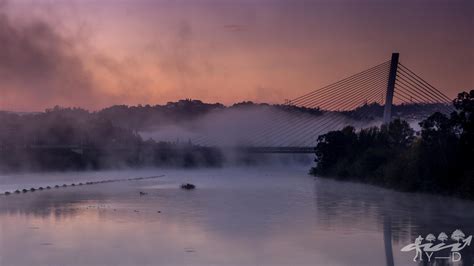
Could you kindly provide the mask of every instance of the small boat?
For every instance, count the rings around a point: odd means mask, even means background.
[[[195,185],[188,183],[184,184],[182,184],[181,187],[182,189],[191,190],[195,189],[196,188]]]

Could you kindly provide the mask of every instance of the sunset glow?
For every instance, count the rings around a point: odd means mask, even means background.
[[[245,0],[223,1],[161,1],[138,0],[130,1],[40,1],[13,0],[1,2],[0,39],[2,47],[0,66],[1,84],[0,110],[39,111],[55,105],[74,106],[96,109],[115,104],[160,104],[185,98],[228,104],[246,100],[261,102],[281,103],[387,60],[393,51],[400,52],[402,62],[418,72],[427,80],[452,98],[461,90],[474,86],[474,38],[472,33],[474,5],[472,1],[335,1]]]

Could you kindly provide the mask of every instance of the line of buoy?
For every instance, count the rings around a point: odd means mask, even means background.
[[[159,178],[165,176],[163,175],[158,175],[160,176],[140,177],[136,178],[116,179],[112,179],[97,181],[91,181],[83,183],[82,182],[77,184],[73,183],[69,185],[67,184],[63,184],[62,186],[58,185],[55,185],[54,188],[59,189],[57,188],[72,186],[72,187],[76,186],[91,185],[109,183],[116,182],[133,181],[137,181],[149,179]],[[44,188],[42,187],[26,189],[18,189],[13,192],[8,191],[4,192],[5,197],[14,193],[17,194],[30,192],[34,192],[37,190],[41,191],[45,189],[49,190],[49,189],[53,188],[51,186],[47,186]]]

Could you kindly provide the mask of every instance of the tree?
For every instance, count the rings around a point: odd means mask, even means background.
[[[453,103],[457,110],[458,111],[451,115],[451,118],[460,132],[458,146],[459,148],[457,169],[461,169],[457,183],[461,186],[458,193],[472,198],[474,194],[474,165],[472,162],[472,158],[474,158],[474,89],[469,92],[464,92],[460,93]]]
[[[312,169],[312,174],[321,174],[326,175],[333,171],[336,165],[341,162],[342,159],[349,157],[354,153],[353,148],[357,141],[357,137],[354,127],[349,126],[339,131],[332,131],[318,137],[318,143],[316,147],[316,157],[317,167]]]
[[[451,238],[453,240],[459,242],[460,240],[465,238],[465,235],[461,230],[457,229],[452,233]]]
[[[447,234],[443,232],[441,232],[438,237],[438,240],[442,242],[445,242],[448,238]]]
[[[397,147],[404,148],[409,146],[413,142],[414,136],[414,131],[406,121],[398,119],[394,119],[388,126],[382,126],[381,130],[384,135],[385,133],[389,146],[393,147]]]
[[[431,242],[437,239],[436,238],[433,234],[429,233],[431,234],[428,234],[425,238],[427,241]]]
[[[474,152],[474,89],[469,92],[465,92],[459,93],[457,98],[452,102],[458,111],[452,114],[452,120],[458,124],[462,130],[461,137],[461,143],[470,153]]]
[[[439,112],[437,112],[432,115],[418,124],[422,127],[421,135],[423,140],[427,144],[431,145],[443,143],[456,137],[455,128],[452,121],[445,115]]]
[[[474,114],[474,90],[469,91],[471,92],[463,92],[459,93],[457,98],[453,101],[453,105],[454,105],[456,109],[460,111],[459,113],[467,120],[465,121],[472,121],[474,118],[472,115]]]

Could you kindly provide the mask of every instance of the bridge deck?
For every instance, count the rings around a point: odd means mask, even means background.
[[[248,147],[244,149],[244,150],[250,153],[301,153],[311,154],[316,152],[314,147]]]
[[[264,146],[260,147],[254,147],[221,147],[224,149],[238,149],[238,150],[250,153],[297,153],[301,154],[306,153],[315,153],[315,147],[301,147],[297,146],[279,147]],[[68,150],[77,152],[77,150],[81,152],[85,150],[96,150],[101,148],[88,146],[76,145],[30,145],[21,148],[36,150]],[[134,150],[129,147],[123,147],[117,146],[115,147],[108,147],[105,149],[112,150]],[[195,149],[205,148],[205,146],[196,146]],[[167,149],[165,149],[158,149],[163,151]]]

